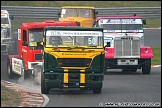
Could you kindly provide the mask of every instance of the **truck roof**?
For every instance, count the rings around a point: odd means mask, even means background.
[[[141,19],[141,16],[104,16],[100,17],[97,17],[96,20],[105,19],[133,19],[131,18]]]
[[[1,14],[5,14],[3,13],[8,14],[8,11],[6,10],[1,10]]]
[[[43,22],[28,22],[22,23],[23,28],[24,27],[27,27],[29,29],[42,28],[44,28],[46,26],[70,26],[68,25],[73,26],[77,26],[77,24],[75,22],[71,21],[56,21],[56,22],[53,20],[47,20]]]
[[[84,6],[64,6],[60,8],[77,8],[90,9],[96,9],[94,7],[90,7],[86,6],[88,7]]]

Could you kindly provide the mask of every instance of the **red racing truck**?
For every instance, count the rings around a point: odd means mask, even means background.
[[[139,16],[133,15],[131,16],[110,16],[98,17],[95,19],[93,27],[102,27],[104,30],[104,35],[105,55],[105,64],[108,70],[109,69],[121,69],[123,73],[124,72],[136,72],[138,68],[139,69],[142,69],[142,74],[150,74],[151,68],[151,58],[153,58],[153,55],[152,48],[144,45],[144,35],[143,24],[146,24],[146,20],[143,19]]]
[[[17,44],[18,54],[16,55],[9,55],[7,59],[7,70],[8,76],[9,78],[13,78],[13,76],[17,75],[19,80],[23,83],[24,79],[31,78],[29,77],[34,76],[38,73],[34,73],[33,69],[37,68],[34,66],[41,65],[42,63],[42,47],[39,46],[40,42],[42,42],[43,35],[43,31],[45,26],[80,26],[76,23],[71,21],[59,21],[55,22],[54,20],[47,20],[43,22],[30,22],[22,23],[22,24],[20,28],[18,28],[18,35]]]

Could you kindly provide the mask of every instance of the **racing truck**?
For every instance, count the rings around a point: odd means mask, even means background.
[[[97,10],[96,12],[94,7],[90,7],[76,6],[64,6],[62,7],[61,8],[61,12],[58,13],[60,17],[59,20],[60,21],[74,21],[78,23],[78,25],[79,23],[81,27],[92,27],[94,21],[96,17],[96,14],[98,14]]]
[[[42,22],[26,22],[21,24],[21,27],[18,28],[18,34],[17,43],[16,41],[18,48],[18,54],[14,55],[9,55],[7,59],[7,69],[8,77],[11,78],[15,78],[14,76],[16,75],[19,81],[23,82],[25,79],[29,79],[33,77],[30,76],[33,76],[38,84],[40,82],[38,78],[39,78],[38,74],[39,70],[37,70],[37,67],[42,64],[42,50],[43,48],[39,46],[40,42],[42,41],[43,35],[43,30],[45,26],[77,26],[77,23],[70,21],[63,21],[65,22],[59,21],[55,22],[54,20],[46,20]],[[15,49],[16,51],[16,48]]]
[[[41,93],[44,94],[48,94],[51,88],[64,89],[68,90],[69,89],[89,90],[93,90],[93,93],[101,93],[102,86],[104,74],[104,54],[103,33],[103,28],[82,27],[76,26],[78,27],[45,27],[44,31],[43,44],[43,64],[41,70]]]
[[[12,43],[11,30],[11,20],[13,20],[13,15],[12,14],[8,14],[10,13],[6,10],[1,10],[1,58],[6,58],[8,55],[8,53],[13,53],[11,52],[12,50],[11,51],[10,46],[11,46],[15,43]]]
[[[107,69],[121,69],[123,73],[124,72],[136,72],[138,68],[139,69],[142,69],[142,74],[150,74],[151,68],[151,60],[153,57],[153,55],[152,48],[144,45],[144,34],[143,25],[146,24],[146,20],[144,18],[143,20],[141,16],[137,16],[135,13],[135,15],[129,16],[111,16],[97,17],[95,21],[94,22],[93,27],[102,27],[104,30],[104,36],[105,56],[105,62]]]

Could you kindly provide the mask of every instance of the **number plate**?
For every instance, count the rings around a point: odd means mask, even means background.
[[[118,59],[117,62],[118,65],[138,65],[138,60],[136,59]]]

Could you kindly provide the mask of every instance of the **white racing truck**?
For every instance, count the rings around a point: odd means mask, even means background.
[[[123,73],[124,72],[136,72],[138,68],[139,69],[142,69],[142,74],[150,74],[151,68],[151,59],[153,56],[152,48],[144,45],[144,35],[143,24],[146,24],[146,20],[141,20],[143,19],[139,16],[133,15],[135,16],[110,16],[98,17],[95,19],[93,27],[102,27],[104,30],[104,35],[105,55],[105,64],[108,70],[109,69],[121,69]]]
[[[9,52],[10,54],[9,49],[12,53],[12,49],[10,49],[10,45],[12,45],[11,30],[11,20],[13,20],[13,16],[10,14],[9,14],[7,10],[1,10],[1,56],[5,56],[6,58]],[[3,58],[5,57],[1,57]]]

